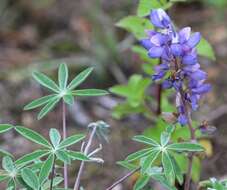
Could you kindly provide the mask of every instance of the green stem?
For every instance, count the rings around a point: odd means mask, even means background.
[[[62,118],[63,134],[63,139],[66,139],[67,135],[66,126],[66,106],[63,100],[62,101]],[[64,188],[67,189],[68,187],[68,174],[67,169],[68,171],[67,166],[67,165],[64,161]]]

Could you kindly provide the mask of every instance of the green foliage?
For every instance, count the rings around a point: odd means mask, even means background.
[[[137,15],[141,17],[143,17],[149,15],[152,9],[156,9],[160,8],[165,9],[170,8],[170,7],[172,4],[172,2],[168,2],[167,0],[140,0],[139,3],[137,11]]]
[[[53,94],[34,100],[23,108],[26,110],[30,110],[44,105],[44,106],[41,110],[38,115],[38,119],[41,119],[49,113],[57,104],[61,99],[67,104],[72,105],[74,101],[74,96],[100,96],[108,94],[108,92],[104,90],[94,89],[75,90],[75,88],[79,86],[81,83],[85,81],[88,76],[89,76],[93,69],[94,68],[89,68],[83,71],[76,76],[67,86],[68,80],[68,68],[66,64],[61,64],[58,70],[58,85],[51,79],[47,76],[43,74],[38,72],[34,72],[33,75],[34,79],[43,86],[49,89]]]
[[[113,115],[119,116],[120,117],[126,114],[126,115],[129,113],[133,113],[146,112],[145,109],[148,112],[145,101],[145,93],[151,82],[150,79],[146,78],[144,78],[140,75],[135,75],[131,76],[127,85],[117,85],[111,88],[110,89],[111,92],[118,95],[123,97],[126,98],[125,102],[122,104],[117,105],[114,109],[114,111]]]
[[[206,188],[208,190],[226,190],[227,188],[227,180],[217,180],[216,178],[212,178],[209,180],[200,182],[199,186],[201,187],[199,188]]]
[[[146,37],[146,35],[145,30],[152,29],[153,29],[153,27],[149,20],[145,19],[146,18],[141,18],[137,16],[127,16],[119,21],[116,25],[117,26],[126,30],[131,33],[138,39],[140,39]]]
[[[205,150],[200,144],[188,142],[174,143],[170,143],[171,136],[174,131],[175,127],[173,126],[168,126],[165,131],[161,132],[160,143],[154,139],[141,135],[133,137],[133,141],[134,140],[138,142],[143,143],[149,147],[144,149],[143,149],[131,154],[123,162],[119,163],[127,168],[127,163],[130,163],[140,159],[141,177],[138,181],[134,188],[138,189],[139,188],[144,186],[147,182],[147,177],[148,173],[151,168],[160,162],[156,162],[157,159],[161,161],[161,164],[163,168],[163,172],[160,175],[166,179],[166,183],[173,188],[176,180],[181,184],[183,183],[183,175],[184,171],[182,171],[178,164],[176,155],[186,154],[184,153],[189,152],[200,152]]]
[[[208,41],[205,39],[203,37],[197,47],[198,54],[207,58],[214,61],[216,60],[213,48],[212,47]]]

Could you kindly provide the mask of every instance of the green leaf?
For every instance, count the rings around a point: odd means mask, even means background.
[[[68,104],[69,105],[73,105],[74,101],[74,98],[72,94],[67,94],[63,96],[63,98],[64,102]]]
[[[11,157],[7,156],[5,156],[4,158],[3,156],[2,164],[2,168],[8,172],[10,173],[14,171],[15,171],[15,166]]]
[[[134,170],[138,168],[138,166],[134,164],[130,163],[127,161],[118,161],[117,164],[129,170]]]
[[[0,156],[4,157],[2,156],[8,156],[12,158],[14,158],[14,156],[10,153],[2,149],[0,149]]]
[[[15,127],[16,131],[26,138],[32,141],[45,147],[50,148],[51,146],[51,145],[43,136],[36,132],[30,129],[24,127],[18,126]]]
[[[62,150],[59,150],[59,152],[58,150],[56,154],[58,159],[65,163],[70,164],[71,160],[66,151]]]
[[[142,188],[146,186],[145,185],[149,182],[150,178],[150,177],[146,175],[141,175],[143,176],[139,176],[141,177],[137,180],[135,185],[134,186],[133,190],[139,190],[144,189]]]
[[[182,185],[184,181],[183,174],[183,172],[181,170],[174,157],[169,154],[172,164],[173,164],[174,172],[179,183],[180,184]]]
[[[149,153],[142,164],[141,170],[143,174],[144,173],[145,173],[151,166],[157,158],[160,152],[160,150],[153,150],[153,151]]]
[[[152,139],[148,137],[141,135],[137,135],[139,136],[134,136],[133,139],[135,141],[147,144],[153,146],[159,146],[159,143]]]
[[[3,133],[8,131],[14,127],[13,125],[7,124],[0,124],[0,133]]]
[[[45,115],[51,111],[59,101],[60,99],[61,98],[57,97],[53,99],[48,102],[41,110],[38,115],[38,120],[42,119]]]
[[[53,128],[51,128],[49,134],[50,139],[52,144],[55,148],[59,145],[61,140],[61,136],[58,130]]]
[[[62,141],[59,146],[59,149],[62,149],[72,145],[80,141],[85,138],[85,135],[81,134],[76,134],[78,135],[74,135],[67,138]]]
[[[61,177],[55,177],[53,180],[53,187],[54,187],[58,186],[64,179]],[[50,180],[49,180],[43,184],[43,189],[45,190],[49,190],[50,186]],[[56,190],[55,188],[53,189]]]
[[[16,190],[16,184],[14,180],[14,179],[11,178],[8,182],[7,185],[7,189],[5,190]]]
[[[134,153],[133,153],[126,157],[128,158],[124,159],[129,162],[139,159],[148,155],[153,151],[152,148],[147,148],[149,149],[143,149]]]
[[[151,82],[151,80],[147,78],[143,78],[143,76],[139,75],[132,75],[129,80],[128,84],[124,85],[117,85],[110,88],[110,91],[115,94],[125,97],[130,105],[130,106],[135,107],[137,107],[145,103],[145,94],[146,90],[150,84]]]
[[[133,34],[137,39],[141,39],[146,37],[145,30],[153,29],[153,27],[149,20],[145,18],[141,18],[137,16],[128,16],[122,19],[117,23],[116,24],[117,26],[126,30],[129,32],[133,33]]]
[[[168,143],[170,139],[170,137],[169,133],[165,132],[162,132],[161,137],[161,144],[162,146],[166,146]]]
[[[8,179],[9,179],[9,177],[4,175],[0,176],[0,182],[4,181]]]
[[[39,188],[39,182],[38,178],[35,174],[31,169],[26,168],[22,170],[21,175],[26,184],[30,187],[35,190],[38,190]]]
[[[50,95],[42,97],[38,99],[36,99],[31,102],[24,107],[24,110],[28,110],[36,108],[41,106],[45,104],[53,99],[54,99],[58,96],[54,94],[55,95]]]
[[[72,90],[76,88],[78,86],[83,82],[85,81],[85,80],[90,74],[93,70],[93,68],[91,67],[89,68],[88,68],[83,71],[76,76],[70,83],[67,88],[70,90]]]
[[[73,160],[88,161],[90,160],[89,157],[88,157],[82,153],[80,152],[71,151],[67,151],[68,156]]]
[[[169,155],[168,152],[164,152],[166,151],[162,152],[162,164],[164,169],[164,173],[166,177],[169,182],[169,183],[173,185],[175,182],[175,176],[173,164]]]
[[[137,15],[141,17],[143,17],[149,15],[152,9],[165,8],[163,7],[167,5],[167,1],[165,0],[140,0],[139,3],[137,11]]]
[[[67,85],[68,77],[68,68],[66,64],[64,63],[65,64],[61,64],[58,71],[58,78],[59,86],[61,90],[65,90]]]
[[[43,157],[44,155],[45,157],[48,153],[48,151],[46,150],[37,150],[33,152],[25,155],[20,158],[19,159],[15,161],[15,163],[17,166],[22,165],[22,166],[34,161],[35,160]]]
[[[204,151],[203,145],[202,147],[200,144],[185,142],[183,143],[176,143],[168,145],[167,148],[171,150],[182,152],[186,151],[193,152],[197,152]]]
[[[34,79],[42,85],[47,88],[57,93],[59,93],[60,90],[56,83],[51,79],[47,76],[42,73],[38,72],[34,72],[33,75]]]
[[[96,89],[81,89],[83,90],[78,90],[72,91],[72,94],[75,96],[101,96],[109,94],[106,90]]]
[[[198,45],[197,46],[197,50],[198,54],[207,58],[213,61],[215,61],[216,60],[213,48],[212,47],[209,43],[205,38],[201,38],[201,39]]]
[[[41,186],[48,177],[51,171],[54,161],[54,157],[53,155],[49,155],[49,157],[47,159],[44,163],[42,167],[39,175],[39,180]]]

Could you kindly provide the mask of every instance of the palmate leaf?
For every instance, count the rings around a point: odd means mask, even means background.
[[[60,100],[60,97],[56,97],[56,98],[50,100],[41,110],[38,115],[38,120],[42,119],[45,115],[51,111]]]
[[[61,64],[58,71],[58,80],[60,89],[62,90],[66,89],[68,78],[68,68],[66,64]]]
[[[59,145],[61,140],[61,136],[58,130],[53,128],[51,128],[49,134],[50,139],[52,144],[55,148]]]
[[[42,73],[38,72],[34,72],[33,75],[34,79],[42,85],[47,88],[57,93],[59,93],[60,90],[56,83],[51,79],[47,76]]]
[[[145,173],[151,166],[157,158],[160,152],[160,150],[155,149],[150,153],[149,153],[143,162],[141,168],[142,173]]]
[[[171,185],[173,185],[175,181],[175,177],[174,168],[172,161],[169,154],[167,154],[169,153],[165,151],[163,152],[162,153],[162,164],[164,169],[164,173],[167,179]]]
[[[45,104],[53,99],[55,99],[57,96],[57,94],[53,94],[51,95],[45,96],[38,99],[36,99],[31,102],[24,107],[24,110],[28,110],[36,108],[41,106]]]
[[[38,190],[39,188],[39,180],[35,173],[30,169],[28,168],[24,168],[21,173],[21,175],[26,184],[34,190]]]
[[[85,138],[85,135],[81,134],[76,134],[78,135],[74,135],[67,138],[62,141],[59,146],[59,149],[62,149],[72,145],[80,141]]]
[[[42,136],[36,132],[30,129],[24,127],[18,126],[16,126],[15,130],[20,134],[26,138],[32,141],[45,147],[50,148],[51,146],[51,144]]]
[[[135,136],[134,135],[133,140],[139,142],[153,146],[159,146],[159,143],[152,139],[148,137],[141,135],[137,135],[139,136]]]
[[[143,176],[140,176],[138,180],[137,179],[135,186],[134,184],[133,190],[139,190],[144,189],[142,188],[146,186],[145,185],[149,182],[150,178],[150,177],[146,175],[141,175]]]
[[[185,142],[182,143],[176,143],[168,145],[167,148],[171,150],[182,152],[188,151],[191,152],[197,152],[204,151],[203,145],[202,147],[200,144]]]
[[[35,160],[43,157],[47,155],[48,154],[48,150],[37,150],[33,152],[25,155],[20,158],[19,159],[15,161],[16,166],[22,166],[34,161]]]
[[[179,183],[180,184],[182,185],[183,183],[184,178],[183,177],[183,173],[180,168],[175,159],[172,155],[169,154],[171,160],[173,164],[174,172]]]
[[[54,161],[54,157],[53,155],[49,155],[49,157],[47,159],[44,163],[42,167],[39,175],[39,180],[41,186],[48,177],[51,171]]]
[[[13,125],[7,124],[0,124],[0,133],[3,133],[8,131],[14,127]]]
[[[96,89],[83,89],[81,90],[76,90],[72,91],[72,94],[75,96],[101,96],[109,94],[106,90]]]
[[[128,156],[127,157],[125,160],[129,162],[142,158],[148,155],[153,151],[152,148],[147,148],[149,149],[143,149],[131,154]]]
[[[70,90],[72,90],[76,88],[78,86],[83,82],[85,81],[85,80],[90,74],[93,70],[93,68],[91,67],[89,68],[88,68],[83,71],[76,76],[70,83],[67,88]]]

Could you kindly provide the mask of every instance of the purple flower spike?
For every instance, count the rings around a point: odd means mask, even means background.
[[[171,26],[171,21],[169,17],[164,10],[160,9],[156,9],[158,10],[153,10],[150,15],[150,18],[152,23],[155,27],[163,29],[168,28]]]
[[[207,73],[200,69],[200,65],[198,62],[198,56],[196,51],[196,47],[200,41],[201,37],[200,33],[198,32],[191,34],[191,27],[186,27],[178,31],[175,30],[171,21],[169,17],[166,12],[161,9],[151,11],[150,18],[153,25],[162,30],[156,31],[152,31],[154,30],[147,31],[147,38],[142,40],[141,43],[148,51],[148,56],[151,58],[159,58],[162,64],[158,65],[154,68],[155,73],[152,77],[153,81],[162,80],[163,78],[162,87],[166,89],[170,88],[174,88],[177,93],[176,98],[176,106],[179,114],[178,121],[181,125],[185,125],[189,122],[188,120],[185,106],[190,104],[191,110],[197,110],[199,106],[199,101],[202,95],[210,91],[211,87],[210,85],[204,83],[207,77]]]

